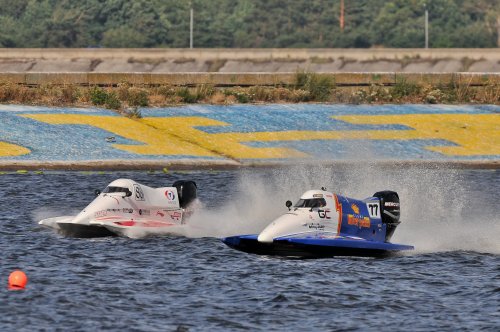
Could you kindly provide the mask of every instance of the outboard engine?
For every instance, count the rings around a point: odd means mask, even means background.
[[[385,241],[388,242],[392,236],[396,228],[400,223],[400,202],[399,197],[397,193],[393,191],[381,191],[376,193],[372,196],[380,199],[382,222],[386,224],[386,232]]]
[[[175,183],[171,186],[176,187],[178,194],[180,207],[185,208],[192,202],[197,198],[197,186],[195,182],[194,181],[186,180],[180,180],[175,182]]]

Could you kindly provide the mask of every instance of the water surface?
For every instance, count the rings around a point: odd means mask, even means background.
[[[0,275],[4,286],[0,288],[0,328],[5,331],[60,330],[125,330],[130,331],[217,330],[385,330],[498,330],[500,323],[500,264],[498,202],[500,183],[500,172],[488,170],[403,169],[352,167],[348,169],[308,168],[298,166],[284,169],[251,169],[236,171],[207,171],[162,173],[130,172],[85,173],[79,172],[48,172],[44,174],[21,174],[11,173],[0,175],[1,193],[0,249],[2,253]],[[285,199],[296,200],[303,190],[322,185],[333,191],[361,198],[383,189],[394,189],[400,193],[402,205],[402,222],[394,237],[394,241],[416,245],[416,251],[410,255],[383,259],[343,258],[300,260],[251,255],[229,249],[215,237],[257,231],[285,210]],[[192,238],[158,236],[136,239],[121,238],[81,239],[64,238],[36,224],[40,218],[78,212],[93,199],[93,191],[120,177],[130,178],[150,186],[166,186],[179,179],[193,179],[198,183],[200,199],[206,206],[192,221],[198,227]],[[6,288],[8,273],[17,268],[24,270],[30,279],[25,291],[10,291]]]

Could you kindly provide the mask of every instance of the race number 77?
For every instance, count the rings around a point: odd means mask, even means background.
[[[369,214],[371,218],[380,218],[380,207],[379,202],[375,202],[371,203],[367,203],[367,207]]]

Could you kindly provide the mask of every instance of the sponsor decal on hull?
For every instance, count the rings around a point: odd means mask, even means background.
[[[352,215],[350,214],[347,216],[348,220],[348,224],[351,225],[357,226],[361,228],[368,228],[371,226],[371,222],[369,218],[358,215]]]

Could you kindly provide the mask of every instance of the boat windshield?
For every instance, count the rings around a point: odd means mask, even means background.
[[[104,189],[103,193],[125,193],[129,192],[129,189],[124,187],[121,187],[109,186]]]
[[[314,198],[310,199],[301,199],[296,203],[294,207],[299,208],[309,208],[322,207],[326,206],[326,200],[323,198]]]

